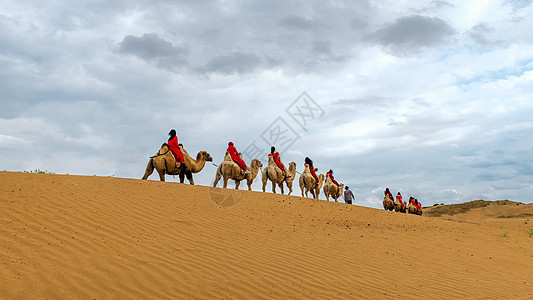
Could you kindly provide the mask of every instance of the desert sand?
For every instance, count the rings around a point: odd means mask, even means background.
[[[133,299],[220,298],[261,299],[459,299],[533,299],[533,239],[525,231],[533,227],[533,218],[493,218],[473,209],[461,216],[435,218],[390,212],[366,207],[251,191],[238,191],[175,183],[106,177],[0,172],[0,299]]]

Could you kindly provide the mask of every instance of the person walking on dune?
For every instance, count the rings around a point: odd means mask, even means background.
[[[345,203],[350,204],[352,204],[352,202],[355,198],[353,193],[349,188],[349,186],[346,186],[345,188],[344,195],[344,199]]]

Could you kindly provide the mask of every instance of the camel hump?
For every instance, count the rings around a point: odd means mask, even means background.
[[[230,153],[226,151],[224,158],[225,161],[233,161],[233,159],[231,157]]]

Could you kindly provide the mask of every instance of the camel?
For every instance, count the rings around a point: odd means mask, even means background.
[[[384,209],[387,210],[392,211],[394,208],[394,202],[390,195],[388,195],[384,197],[383,203]]]
[[[276,164],[272,156],[269,156],[267,165],[263,171],[262,178],[263,186],[262,188],[264,193],[265,191],[268,180],[272,181],[272,189],[273,193],[276,193],[276,183],[280,187],[282,195],[284,193],[283,186],[283,182],[285,182],[287,178],[283,175],[282,171]],[[289,166],[294,166],[294,173],[296,169],[296,164],[292,161]],[[290,183],[290,188],[292,191],[292,180]],[[293,175],[290,173],[292,177],[295,175]]]
[[[192,174],[200,172],[204,168],[206,161],[213,161],[212,157],[205,151],[200,151],[197,155],[196,159],[192,158],[183,147],[183,145],[179,143],[179,147],[183,154],[184,158],[184,163],[187,168],[181,168],[179,173],[180,183],[184,183],[184,178],[186,177],[191,185],[194,185]]]
[[[322,188],[324,184],[324,176],[325,178],[324,174],[318,174],[317,176],[319,179],[319,183],[316,188],[316,197],[318,200],[320,192],[320,191]]]
[[[304,170],[299,178],[299,185],[302,193],[302,197],[308,197],[308,194],[310,191],[314,199],[318,199],[320,191],[321,186],[322,187],[324,179],[324,175],[319,173],[318,177],[319,181],[318,186],[315,179],[310,172],[309,165],[306,164]],[[315,172],[318,171],[318,168],[315,168]],[[304,188],[305,190],[305,196],[304,193]]]
[[[292,188],[293,182],[295,178],[296,170],[296,164],[295,162],[291,162],[290,161],[289,166],[287,173],[291,176],[285,179],[285,183],[287,187],[289,190],[288,195],[290,195],[291,194],[293,189]]]
[[[409,214],[413,214],[422,215],[422,211],[421,207],[420,209],[415,206],[413,202],[410,202],[408,206],[407,205],[407,210]]]
[[[334,202],[338,202],[338,200],[337,200],[342,194],[344,186],[344,184],[340,183],[338,187],[332,180],[330,176],[326,175],[326,178],[323,190],[326,197],[326,200],[329,201],[329,196],[330,196],[336,201]]]
[[[196,173],[202,170],[206,161],[212,161],[211,156],[205,151],[200,151],[197,155],[197,159],[193,160],[180,146],[180,148],[184,154],[184,162],[186,169],[182,167],[178,168],[176,166],[175,161],[166,143],[164,143],[156,154],[150,158],[146,168],[145,173],[142,179],[145,180],[153,173],[154,169],[158,172],[161,181],[165,181],[165,174],[172,175],[180,175],[180,182],[183,183],[185,175],[186,175],[191,185],[194,184],[192,173]]]
[[[394,211],[404,213],[406,213],[407,209],[407,206],[405,201],[402,201],[397,198],[395,202],[394,203]]]
[[[245,179],[247,180],[248,190],[251,191],[251,186],[258,173],[260,167],[262,167],[262,163],[257,159],[252,160],[249,168],[250,172],[245,174],[242,174],[240,166],[232,160],[230,155],[227,151],[224,160],[219,166],[216,172],[216,177],[213,186],[215,188],[222,176],[224,183],[223,187],[227,189],[227,184],[229,179],[233,179],[235,182],[235,189],[239,189],[240,181]]]

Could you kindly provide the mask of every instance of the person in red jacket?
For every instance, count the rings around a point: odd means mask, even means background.
[[[273,145],[271,148],[271,154],[268,154],[269,157],[273,157],[273,159],[277,166],[281,169],[284,176],[288,178],[290,176],[285,168],[284,164],[281,162],[279,153],[275,151],[275,147]]]
[[[172,129],[169,133],[168,145],[169,149],[173,155],[176,162],[176,167],[183,167],[184,158],[183,154],[179,148],[179,145],[178,140],[176,134],[176,130]]]
[[[419,203],[417,199],[414,199],[414,203],[417,208],[420,209],[422,208],[422,204],[420,202]]]
[[[326,173],[326,177],[329,176],[334,184],[336,184],[336,185],[338,189],[339,185],[338,182],[334,179],[333,172],[330,168],[329,172]]]
[[[246,163],[240,158],[239,153],[232,142],[229,142],[228,145],[227,152],[229,152],[233,161],[238,164],[241,169],[242,174],[244,174],[246,172],[247,168]]]
[[[387,189],[384,191],[385,199],[388,195],[392,201],[394,199],[391,192],[390,192],[389,188],[385,188]]]
[[[398,192],[396,198],[397,201],[399,201],[403,209],[404,205],[404,204],[402,200],[402,196],[401,196],[400,192]]]
[[[305,161],[304,166],[307,165],[309,166],[309,169],[312,176],[313,176],[316,181],[316,185],[318,185],[319,181],[319,180],[316,174],[314,169],[313,162],[309,157],[305,157]]]

